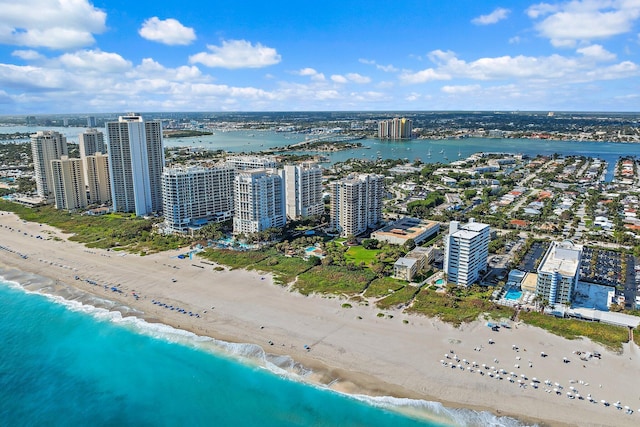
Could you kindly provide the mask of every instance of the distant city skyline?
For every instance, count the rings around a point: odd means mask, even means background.
[[[229,3],[177,3],[148,1],[26,0],[20,2],[0,1],[0,115],[68,113],[84,114],[126,111],[417,111],[421,110],[640,111],[640,0],[498,1],[455,0],[449,1],[333,1],[313,4],[282,1]]]

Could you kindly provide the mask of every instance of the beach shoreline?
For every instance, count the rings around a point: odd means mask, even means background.
[[[367,306],[341,307],[341,299],[317,296],[306,297],[274,284],[270,275],[244,270],[214,271],[212,265],[195,258],[179,259],[180,250],[143,256],[87,248],[70,240],[59,231],[45,225],[24,222],[13,214],[2,212],[0,220],[0,276],[20,283],[29,290],[53,295],[137,317],[152,323],[160,323],[226,342],[258,345],[268,354],[290,357],[295,363],[313,371],[303,380],[353,395],[388,396],[440,402],[447,407],[485,411],[541,425],[635,425],[640,416],[640,392],[632,380],[640,376],[640,361],[637,346],[627,343],[621,356],[587,340],[569,341],[523,324],[496,334],[479,321],[456,328],[437,320],[390,310],[383,311],[393,316],[377,317],[382,310]],[[482,368],[470,370],[472,360],[544,380],[545,375],[564,386],[561,395],[528,386],[522,387],[508,381],[505,376],[500,380],[477,374]],[[631,414],[582,399],[565,397],[570,387],[578,388],[581,394],[593,393],[596,400],[619,401],[637,411]],[[446,354],[470,362],[461,369],[442,366]],[[603,354],[601,359],[580,360],[574,351]],[[563,363],[561,357],[571,358],[571,363]],[[545,351],[550,356],[542,358],[539,351]]]

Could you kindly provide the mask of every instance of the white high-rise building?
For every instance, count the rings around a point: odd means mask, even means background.
[[[88,202],[91,204],[98,204],[109,203],[111,200],[111,191],[108,166],[108,155],[96,151],[93,155],[89,155],[82,158],[83,164],[84,174],[86,178],[86,183],[88,187]]]
[[[271,169],[277,167],[277,163],[274,157],[270,156],[233,156],[227,158],[225,162],[230,165],[237,170],[264,169]]]
[[[306,217],[321,215],[324,213],[324,205],[322,195],[322,170],[320,166],[313,163],[303,163],[300,165],[286,165],[280,172],[284,182],[286,202],[286,214],[288,218],[295,219]]]
[[[162,178],[163,190],[163,211],[167,228],[176,232],[186,232],[192,229],[197,229],[210,222],[221,222],[232,218],[234,206],[233,190],[235,170],[230,165],[220,165],[212,167],[165,168]]]
[[[234,205],[233,230],[234,234],[261,232],[269,228],[283,227],[286,222],[284,189],[281,176],[274,172],[261,169],[251,169],[253,170],[237,171],[234,180]]]
[[[462,225],[457,221],[450,222],[449,234],[445,238],[444,271],[447,276],[447,281],[462,286],[468,286],[478,281],[480,277],[479,272],[487,268],[488,248],[490,237],[490,229],[489,225],[480,223],[470,219],[469,223]]]
[[[117,212],[134,212],[139,216],[162,211],[162,173],[164,165],[164,158],[161,122],[156,120],[144,122],[141,116],[132,114],[127,116],[120,116],[118,122],[107,122],[106,127],[108,142],[109,171],[111,187],[113,210]]]
[[[68,154],[67,141],[64,135],[55,131],[39,131],[31,136],[31,144],[37,192],[38,196],[50,201],[54,200],[53,175],[51,161],[58,159]]]
[[[583,245],[574,244],[570,241],[566,241],[559,243],[553,241],[545,254],[537,270],[536,294],[550,305],[559,304],[563,304],[571,301],[579,276],[582,252]]]
[[[87,198],[83,173],[82,160],[78,158],[70,158],[63,156],[59,159],[51,160],[52,178],[55,200],[55,205],[57,209],[63,209],[70,210],[83,209],[87,207]]]
[[[345,178],[331,183],[331,227],[339,232],[341,236],[358,235],[382,222],[382,210],[384,194],[384,177],[380,175],[370,174],[361,175],[350,175]]]

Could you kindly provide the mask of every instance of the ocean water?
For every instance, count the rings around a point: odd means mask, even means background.
[[[159,324],[150,324],[138,319],[64,299],[27,291],[16,283],[0,279],[0,426],[227,426],[408,426],[487,425],[520,426],[518,422],[510,418],[498,418],[488,413],[446,408],[438,403],[403,399],[348,396],[300,381],[299,377],[282,368],[291,363],[283,358],[267,359],[258,346],[224,343]]]

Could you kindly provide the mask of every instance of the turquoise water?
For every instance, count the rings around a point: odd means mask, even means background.
[[[441,285],[445,283],[444,279],[439,279],[435,281],[436,286],[437,285]]]
[[[350,397],[296,381],[272,364],[270,370],[243,362],[228,353],[258,356],[262,354],[258,346],[223,343],[158,324],[150,324],[131,317],[122,319],[119,314],[59,298],[25,292],[21,287],[0,281],[0,343],[0,425],[5,426],[215,426],[399,426],[489,425],[520,426],[515,420],[463,409],[448,409],[437,403],[405,399]],[[415,418],[384,408],[401,408],[421,415]],[[427,421],[424,414],[432,419],[447,420],[446,424]],[[287,362],[280,358],[280,367]]]
[[[504,299],[509,300],[518,300],[521,298],[522,294],[522,292],[517,290],[509,289],[506,294],[505,293]]]
[[[66,425],[118,425],[168,425],[302,426],[306,425],[433,426],[438,424],[413,419],[295,381],[286,380],[262,368],[248,366],[200,349],[194,343],[187,345],[171,342],[174,338],[163,336],[158,331],[141,334],[132,323],[115,324],[106,311],[97,315],[103,319],[52,302],[46,297],[0,286],[1,309],[0,341],[3,345],[0,360],[0,425]]]

